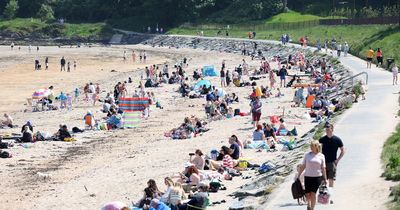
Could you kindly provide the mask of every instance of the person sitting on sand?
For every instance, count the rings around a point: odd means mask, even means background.
[[[201,182],[200,184],[199,182],[198,189],[199,190],[195,195],[191,194],[191,198],[188,202],[181,205],[179,205],[179,210],[188,210],[205,209],[208,205],[209,201],[208,196],[208,184]]]
[[[116,111],[114,111],[110,118],[107,121],[107,122],[113,129],[120,128],[121,128],[122,124],[122,117],[120,113]]]
[[[162,193],[161,192],[158,188],[156,183],[155,180],[151,179],[147,181],[147,186],[144,190],[144,194],[143,197],[138,203],[138,207],[141,208],[150,205],[151,200],[155,198],[159,198],[160,197]]]
[[[220,168],[234,168],[238,163],[238,161],[233,159],[230,154],[232,153],[232,149],[229,148],[225,146],[222,146],[220,151],[220,155],[223,157],[222,161],[219,161],[209,160],[210,164],[212,170],[217,170]]]
[[[281,118],[279,119],[280,123],[280,124],[278,128],[277,133],[278,135],[282,135],[286,130],[287,133],[287,129],[286,124],[283,118]]]
[[[188,154],[190,155],[190,163],[194,164],[195,167],[199,170],[204,170],[205,162],[205,158],[204,160],[203,154],[201,150],[198,149],[194,152],[196,153],[192,153]]]
[[[13,119],[9,114],[5,113],[4,116],[5,120],[1,121],[1,125],[4,126],[12,128],[14,127],[13,123]]]
[[[234,117],[234,111],[232,107],[230,107],[229,106],[228,111],[226,115],[226,119],[227,117],[229,119]]]
[[[264,130],[263,128],[264,135],[267,140],[271,139],[272,140],[275,142],[279,142],[278,141],[276,137],[275,131],[272,125],[270,124],[265,123],[263,124],[264,126]]]
[[[33,136],[32,132],[27,125],[26,127],[25,125],[22,135],[21,142],[33,142]]]
[[[174,184],[173,180],[169,177],[165,177],[164,179],[164,183],[167,187],[166,191],[164,192],[160,198],[161,201],[165,203],[168,203],[168,199],[172,190],[172,189],[174,185]]]
[[[232,158],[236,160],[239,159],[240,156],[242,156],[242,151],[244,147],[243,143],[240,141],[236,135],[232,135],[228,140],[228,142],[230,145],[231,152],[230,155]]]
[[[171,190],[171,191],[167,200],[167,203],[170,205],[171,209],[176,210],[181,203],[182,201],[186,199],[186,196],[184,191],[182,187],[182,184],[178,182],[176,182]]]
[[[201,180],[201,177],[199,171],[196,167],[197,166],[191,165],[187,170],[187,174],[184,176],[182,176],[180,181],[183,183],[185,183],[190,186],[195,186],[199,184]]]
[[[56,138],[54,139],[60,141],[64,141],[66,137],[67,138],[71,138],[72,137],[68,130],[67,126],[65,125],[60,125],[60,129],[58,131],[55,135]]]
[[[95,120],[94,116],[91,111],[88,111],[86,115],[84,117],[85,122],[85,126],[87,126],[90,128],[88,129],[93,129],[93,128],[95,124]]]

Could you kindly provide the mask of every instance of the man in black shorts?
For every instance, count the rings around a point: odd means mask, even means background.
[[[331,196],[332,196],[332,190],[333,190],[334,182],[336,178],[336,169],[339,162],[341,160],[345,153],[345,151],[342,140],[338,137],[334,135],[333,134],[333,125],[328,123],[325,126],[326,135],[322,137],[319,141],[322,145],[322,153],[323,153],[325,157],[326,167],[326,173],[330,189]],[[338,158],[337,156],[337,152],[340,148],[340,154]],[[332,197],[331,198],[331,203],[333,203],[332,198]]]

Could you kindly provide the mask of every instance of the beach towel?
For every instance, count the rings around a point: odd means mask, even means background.
[[[123,116],[124,122],[123,128],[133,128],[138,126],[140,122],[141,114],[141,112],[124,112]]]
[[[148,108],[149,104],[149,98],[119,98],[119,106],[121,110],[126,111],[144,111],[147,106]]]
[[[310,95],[307,97],[306,104],[306,108],[311,108],[314,100],[315,98],[315,96],[314,95]]]

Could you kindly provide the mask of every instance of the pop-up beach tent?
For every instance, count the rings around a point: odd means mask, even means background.
[[[205,79],[201,80],[194,85],[194,90],[196,90],[200,88],[200,87],[205,85],[207,87],[205,88],[210,88],[211,86],[211,82],[208,80],[203,80]]]
[[[219,72],[217,71],[216,70],[214,66],[204,66],[202,70],[202,75],[205,76],[219,76]]]

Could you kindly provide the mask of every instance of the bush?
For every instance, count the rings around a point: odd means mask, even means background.
[[[13,19],[15,16],[19,7],[18,5],[18,1],[16,0],[10,0],[6,6],[3,13],[4,17],[9,19]]]
[[[54,20],[55,19],[54,16],[54,12],[51,6],[44,4],[43,3],[37,14],[37,17],[41,19],[42,21],[49,22]]]
[[[65,25],[61,24],[50,24],[48,25],[42,29],[42,32],[47,35],[53,37],[59,37],[64,36],[66,29]]]

